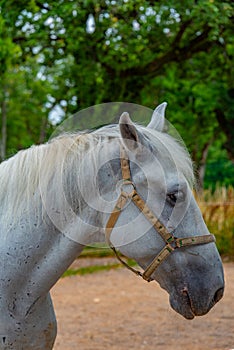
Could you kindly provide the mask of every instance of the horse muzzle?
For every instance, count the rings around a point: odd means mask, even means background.
[[[209,290],[202,290],[198,292],[194,292],[190,290],[186,287],[184,287],[176,293],[172,293],[170,296],[170,304],[173,309],[187,319],[192,319],[196,316],[202,316],[208,313],[213,306],[223,297],[224,291],[224,285],[220,284],[217,290],[213,293]]]

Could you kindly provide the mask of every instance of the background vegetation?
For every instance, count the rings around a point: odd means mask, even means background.
[[[23,148],[46,141],[58,122],[80,110],[93,105],[105,102],[122,101],[140,104],[152,108],[165,100],[169,103],[167,115],[169,120],[178,130],[188,147],[196,166],[199,187],[216,191],[216,185],[227,187],[234,184],[234,76],[233,67],[234,45],[234,4],[232,0],[223,1],[215,0],[152,1],[132,0],[68,0],[51,1],[35,0],[26,1],[0,0],[0,160],[3,160]],[[224,199],[233,211],[233,197]]]

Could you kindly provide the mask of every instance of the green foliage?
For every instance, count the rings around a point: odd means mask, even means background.
[[[17,21],[19,14],[17,10],[17,6],[11,5],[8,1],[9,8],[9,12],[5,9],[6,3],[2,1],[0,9],[0,43],[1,47],[0,54],[0,71],[1,75],[0,84],[0,109],[2,113],[2,119],[0,123],[2,130],[2,139],[5,135],[6,141],[6,152],[2,153],[3,158],[12,155],[20,149],[28,147],[34,143],[38,143],[45,140],[46,134],[49,129],[47,101],[47,97],[50,91],[50,84],[39,79],[38,74],[42,67],[30,53],[25,53],[23,48],[20,44],[21,40],[26,40],[21,36],[18,41],[16,38],[19,34],[17,27]],[[5,106],[5,116],[3,116],[3,106]],[[6,132],[4,129],[4,123],[6,123]]]
[[[49,118],[50,112],[59,106],[66,117],[86,107],[104,102],[123,101],[141,104],[153,108],[158,102],[169,101],[168,119],[175,124],[189,148],[200,175],[208,157],[214,157],[213,162],[221,149],[225,148],[230,159],[234,159],[233,152],[234,128],[233,77],[234,31],[233,19],[234,7],[233,1],[204,0],[162,1],[118,0],[114,1],[104,0],[100,1],[88,0],[54,1],[46,2],[33,0],[16,2],[12,0],[0,0],[0,74],[0,108],[2,115],[7,113],[7,156],[31,144],[44,141],[49,135],[53,126]],[[217,152],[208,152],[209,148],[216,141]],[[4,118],[2,118],[1,127],[4,134]]]
[[[99,272],[102,271],[107,271],[121,267],[123,265],[117,264],[111,264],[109,265],[94,265],[86,267],[82,267],[77,269],[68,269],[62,276],[62,277],[66,277],[76,275],[82,275]]]
[[[114,257],[114,254],[112,250],[107,246],[103,247],[103,244],[99,245],[100,244],[98,244],[91,246],[87,246],[82,252],[80,256],[80,257],[85,258],[90,257],[88,258],[103,257]]]
[[[84,267],[81,267],[77,269],[69,268],[62,276],[62,277],[66,277],[76,275],[82,275],[99,272],[104,271],[108,271],[114,269],[123,267],[123,265],[119,263],[114,263],[116,264],[108,264],[92,265]],[[137,265],[136,262],[130,259],[128,259],[125,261],[129,264],[128,265],[132,267]],[[104,256],[100,256],[100,258],[102,257]]]
[[[202,195],[198,199],[198,203],[203,214],[206,223],[210,231],[216,236],[217,246],[221,255],[225,256],[234,257],[234,188],[230,186],[229,188],[223,187],[218,187],[214,190],[208,189],[204,191]]]
[[[206,165],[206,170],[204,182],[204,186],[207,190],[209,188],[214,191],[216,187],[224,186],[228,188],[230,186],[234,186],[234,167],[232,162],[228,159],[226,151],[221,147],[220,142],[216,141],[210,148],[208,158]]]

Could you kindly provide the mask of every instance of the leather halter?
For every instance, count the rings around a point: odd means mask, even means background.
[[[134,273],[149,282],[152,280],[151,275],[164,260],[176,249],[193,245],[207,244],[208,243],[215,242],[215,237],[211,234],[200,236],[193,236],[182,238],[178,238],[172,235],[154,214],[147,205],[138,193],[134,184],[131,179],[131,176],[128,158],[124,148],[121,145],[120,150],[120,158],[123,181],[123,187],[127,185],[131,186],[132,190],[128,192],[121,190],[120,195],[112,212],[107,222],[105,231],[106,237],[106,241],[115,254],[118,260],[126,267]],[[165,241],[165,245],[145,270],[142,274],[142,272],[131,267],[123,260],[111,242],[110,237],[112,231],[120,215],[123,210],[128,199],[130,199],[139,209],[150,222],[155,229]]]

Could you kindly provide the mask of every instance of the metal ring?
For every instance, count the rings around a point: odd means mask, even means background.
[[[127,183],[129,184],[126,184],[127,189],[124,189],[125,186],[121,186],[121,193],[125,195],[126,196],[131,199],[133,196],[135,192],[135,188],[133,184]]]
[[[119,188],[122,193],[126,193],[129,196],[135,192],[135,186],[133,182],[130,180],[124,179],[119,182]]]

